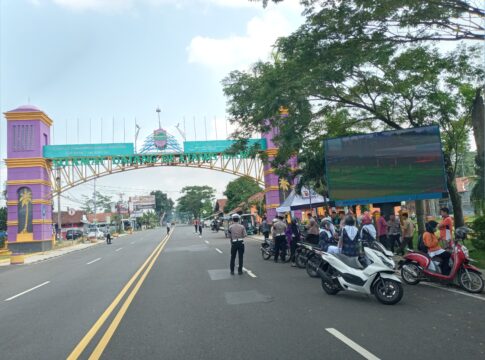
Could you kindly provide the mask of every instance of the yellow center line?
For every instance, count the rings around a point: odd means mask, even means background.
[[[149,256],[116,297],[100,317],[82,339],[73,350],[67,358],[67,360],[71,360],[78,359],[79,357],[102,326],[104,323],[114,310],[128,291],[145,267],[150,261],[160,248],[167,242],[168,236],[165,236],[163,240],[160,242]]]
[[[151,261],[147,268],[125,301],[117,314],[101,339],[91,355],[90,354],[89,360],[98,360],[101,356],[106,347],[111,339],[130,305],[157,259],[167,243],[172,233],[170,234]]]

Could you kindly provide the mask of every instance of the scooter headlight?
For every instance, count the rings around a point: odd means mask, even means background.
[[[378,256],[383,263],[391,269],[395,270],[394,269],[394,263],[392,262],[388,259],[381,255],[378,255]]]

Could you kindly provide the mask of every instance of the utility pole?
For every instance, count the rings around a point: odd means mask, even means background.
[[[58,173],[58,174],[56,178],[57,183],[58,195],[58,212],[57,216],[58,232],[58,241],[60,242],[62,238],[62,232],[61,213],[61,175],[60,170],[59,168]]]
[[[94,178],[94,190],[93,194],[94,200],[93,199],[94,205],[94,218],[93,223],[96,224],[97,222],[96,216],[97,214],[97,207],[96,190],[96,178]]]

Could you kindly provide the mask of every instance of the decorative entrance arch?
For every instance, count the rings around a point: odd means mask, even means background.
[[[161,129],[156,130],[153,136],[155,145],[161,147],[160,151],[154,150],[153,146],[147,147],[148,152],[140,154],[135,153],[132,143],[121,144],[50,145],[50,128],[53,122],[44,112],[32,105],[26,105],[5,113],[7,124],[7,167],[8,247],[14,252],[32,252],[50,249],[54,241],[52,226],[52,198],[69,189],[93,179],[117,173],[146,168],[168,166],[208,169],[240,176],[249,176],[265,187],[266,199],[266,212],[270,221],[276,214],[276,209],[280,204],[279,178],[269,164],[264,164],[258,155],[251,157],[244,153],[231,154],[224,151],[233,143],[227,140],[215,141],[184,142],[184,152],[180,152],[180,147],[174,146],[172,137]],[[249,141],[259,143],[261,149],[272,159],[278,150],[273,140],[277,133],[274,129],[258,138]],[[163,151],[165,144],[171,144],[171,151]],[[290,166],[296,168],[296,158],[290,161]]]

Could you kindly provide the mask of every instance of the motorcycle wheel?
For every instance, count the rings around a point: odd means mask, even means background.
[[[416,285],[420,282],[419,277],[420,270],[418,266],[416,264],[412,263],[406,263],[402,266],[401,271],[401,276],[403,280],[406,284],[412,285]]]
[[[265,260],[269,260],[271,256],[271,252],[265,249],[261,249],[261,254],[263,259]]]
[[[383,304],[388,305],[393,305],[397,303],[402,299],[403,295],[403,290],[402,286],[399,282],[389,279],[381,278],[376,281],[374,288],[374,294],[377,300]]]
[[[307,261],[306,266],[306,271],[309,276],[314,278],[319,276],[317,270],[317,266],[315,263],[313,258],[311,258]]]
[[[306,267],[306,261],[305,257],[301,254],[297,254],[296,256],[296,260],[295,260],[297,267],[302,268],[302,269]]]
[[[330,281],[323,278],[321,280],[321,285],[323,290],[329,295],[336,295],[340,290],[338,286],[334,283]]]
[[[481,275],[471,270],[466,271],[461,271],[458,276],[459,276],[458,280],[461,287],[466,291],[472,293],[481,293],[484,287],[484,281]]]

